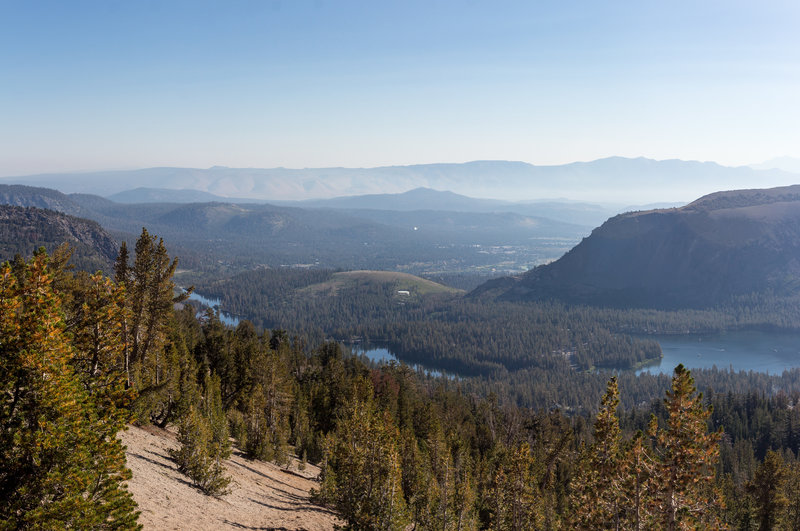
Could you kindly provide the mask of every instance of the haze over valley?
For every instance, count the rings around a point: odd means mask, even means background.
[[[139,170],[33,175],[3,178],[3,182],[54,188],[67,193],[87,193],[115,197],[124,202],[145,202],[130,194],[131,189],[140,188],[184,190],[184,200],[205,201],[221,198],[240,198],[245,200],[286,201],[323,200],[346,196],[402,193],[417,188],[429,188],[473,197],[519,202],[557,199],[609,204],[619,207],[660,202],[687,202],[699,196],[721,190],[788,185],[796,183],[798,175],[767,164],[759,170],[748,166],[729,167],[710,162],[612,157],[587,162],[577,162],[555,166],[546,166],[507,161],[479,161],[456,164],[435,164],[366,168],[270,169],[213,167],[206,169],[180,168],[148,168]]]
[[[800,4],[791,2],[531,2],[307,0],[124,2],[0,2],[0,509],[0,529],[200,529],[508,531],[725,529],[800,530]]]

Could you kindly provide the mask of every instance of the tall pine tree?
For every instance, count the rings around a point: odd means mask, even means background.
[[[125,467],[124,449],[115,434],[124,427],[122,419],[104,400],[94,401],[97,397],[109,396],[103,389],[116,388],[117,384],[102,377],[100,373],[87,376],[101,376],[102,385],[82,383],[73,366],[73,360],[91,357],[91,352],[78,352],[66,334],[60,298],[53,288],[55,273],[49,268],[47,255],[42,250],[14,274],[7,263],[0,268],[0,528],[137,529],[134,501],[122,484],[131,474]]]
[[[702,394],[698,394],[689,370],[681,364],[675,368],[671,389],[667,394],[665,404],[668,414],[667,426],[659,429],[655,422],[651,422],[650,433],[655,439],[659,460],[653,477],[654,501],[660,524],[663,528],[670,531],[690,527],[702,527],[708,529],[719,527],[715,510],[723,504],[714,484],[715,466],[718,460],[721,431],[709,433],[707,424],[712,408],[704,406]]]

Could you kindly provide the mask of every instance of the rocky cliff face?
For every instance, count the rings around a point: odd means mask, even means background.
[[[38,248],[43,246],[50,252],[64,242],[68,242],[73,249],[73,262],[78,268],[93,272],[99,269],[109,272],[118,252],[118,245],[98,223],[57,212],[33,207],[24,207],[5,205],[0,205],[0,262],[12,259],[17,253],[23,256],[29,256]]]
[[[764,190],[744,190],[710,194],[682,208],[625,213],[610,219],[559,260],[532,270],[519,277],[500,280],[486,286],[482,290],[499,290],[507,299],[559,299],[572,302],[603,305],[665,308],[686,307],[705,307],[727,301],[733,296],[754,293],[792,294],[800,290],[800,185]]]

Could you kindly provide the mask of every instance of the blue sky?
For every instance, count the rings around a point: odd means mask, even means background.
[[[385,165],[499,159],[555,164],[615,155],[708,160],[734,165],[758,162],[781,155],[800,156],[800,2],[678,1],[420,1],[120,1],[72,1],[0,0],[0,177],[40,172],[168,166],[304,167]]]

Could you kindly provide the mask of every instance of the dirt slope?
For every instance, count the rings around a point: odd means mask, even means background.
[[[231,493],[221,499],[206,496],[191,486],[186,477],[179,473],[167,451],[178,446],[173,433],[155,428],[131,428],[119,435],[127,449],[128,465],[134,475],[128,485],[141,511],[139,521],[145,529],[196,530],[249,529],[285,531],[292,530],[318,531],[334,529],[335,524],[342,524],[332,512],[309,502],[309,490],[318,485],[313,479],[320,471],[309,464],[304,471],[297,470],[297,462],[293,463],[289,472],[271,464],[244,459],[241,455],[235,455],[225,464],[232,479]]]

